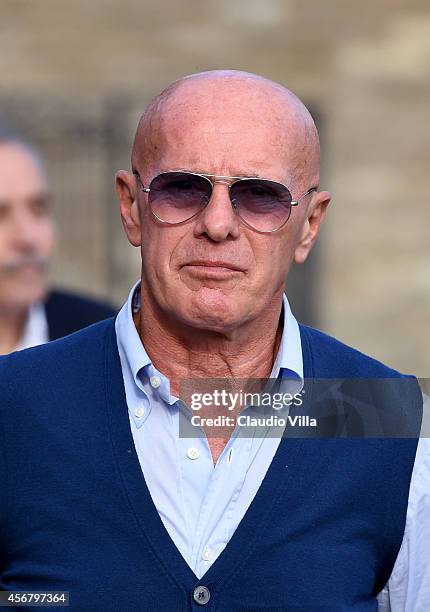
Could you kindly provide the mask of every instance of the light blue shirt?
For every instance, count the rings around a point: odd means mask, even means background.
[[[214,466],[210,448],[206,436],[187,438],[179,436],[179,418],[190,419],[191,412],[180,400],[170,394],[169,380],[153,366],[134,324],[132,313],[134,292],[140,283],[136,283],[116,320],[116,332],[132,435],[139,460],[149,491],[165,527],[174,543],[198,578],[202,577],[226,546],[257,492],[278,447],[283,431],[282,427],[265,428],[266,435],[250,435],[250,431],[237,426]],[[424,439],[420,441],[415,464],[404,540],[390,580],[378,599],[382,610],[396,612],[424,612],[430,610],[430,568],[423,562],[428,559],[430,548],[430,440]],[[284,374],[297,380],[291,392],[298,392],[303,384],[303,362],[299,326],[284,295],[283,306],[284,327],[277,356],[271,374],[272,379]],[[419,541],[419,528],[427,540]],[[288,407],[282,409],[283,417],[288,413]],[[413,567],[418,573],[418,578],[414,578]]]

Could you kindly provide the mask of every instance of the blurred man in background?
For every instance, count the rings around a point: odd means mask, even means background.
[[[0,129],[0,355],[37,345],[63,336],[114,314],[114,310],[108,305],[75,295],[48,289],[48,267],[55,240],[55,227],[49,205],[49,189],[46,172],[40,157],[30,145],[12,133]]]

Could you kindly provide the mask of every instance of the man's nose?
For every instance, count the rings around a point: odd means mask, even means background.
[[[19,210],[14,213],[11,220],[10,229],[10,235],[13,245],[19,250],[32,250],[38,242],[39,234],[39,228],[32,215],[25,211]]]
[[[235,239],[239,237],[240,227],[240,221],[239,217],[236,213],[229,196],[229,189],[227,184],[223,183],[215,183],[210,201],[206,206],[197,219],[195,230],[196,235],[206,234],[212,240],[216,242],[220,242],[229,238]]]

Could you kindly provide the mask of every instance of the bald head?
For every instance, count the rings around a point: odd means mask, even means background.
[[[237,71],[210,71],[187,76],[173,83],[151,101],[140,120],[133,145],[132,167],[141,169],[157,163],[167,148],[180,147],[187,134],[199,130],[203,142],[210,130],[217,130],[225,140],[231,133],[230,148],[252,145],[249,135],[264,130],[282,156],[288,148],[288,176],[296,182],[318,185],[319,177],[319,143],[317,131],[311,115],[302,102],[290,91],[283,86],[258,75]],[[208,170],[202,167],[201,171]]]

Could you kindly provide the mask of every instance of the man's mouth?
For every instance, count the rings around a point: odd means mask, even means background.
[[[236,272],[244,272],[244,269],[235,264],[221,260],[195,260],[183,265],[185,266],[199,268],[211,269],[228,270]]]
[[[46,262],[41,260],[30,260],[26,261],[14,262],[9,262],[4,264],[0,266],[0,274],[4,276],[13,276],[21,274],[41,274],[45,272],[46,268]]]
[[[238,280],[245,270],[237,265],[227,261],[221,260],[193,260],[183,265],[182,269],[189,277],[193,278],[199,282],[209,282],[211,281],[216,283],[235,279]]]

